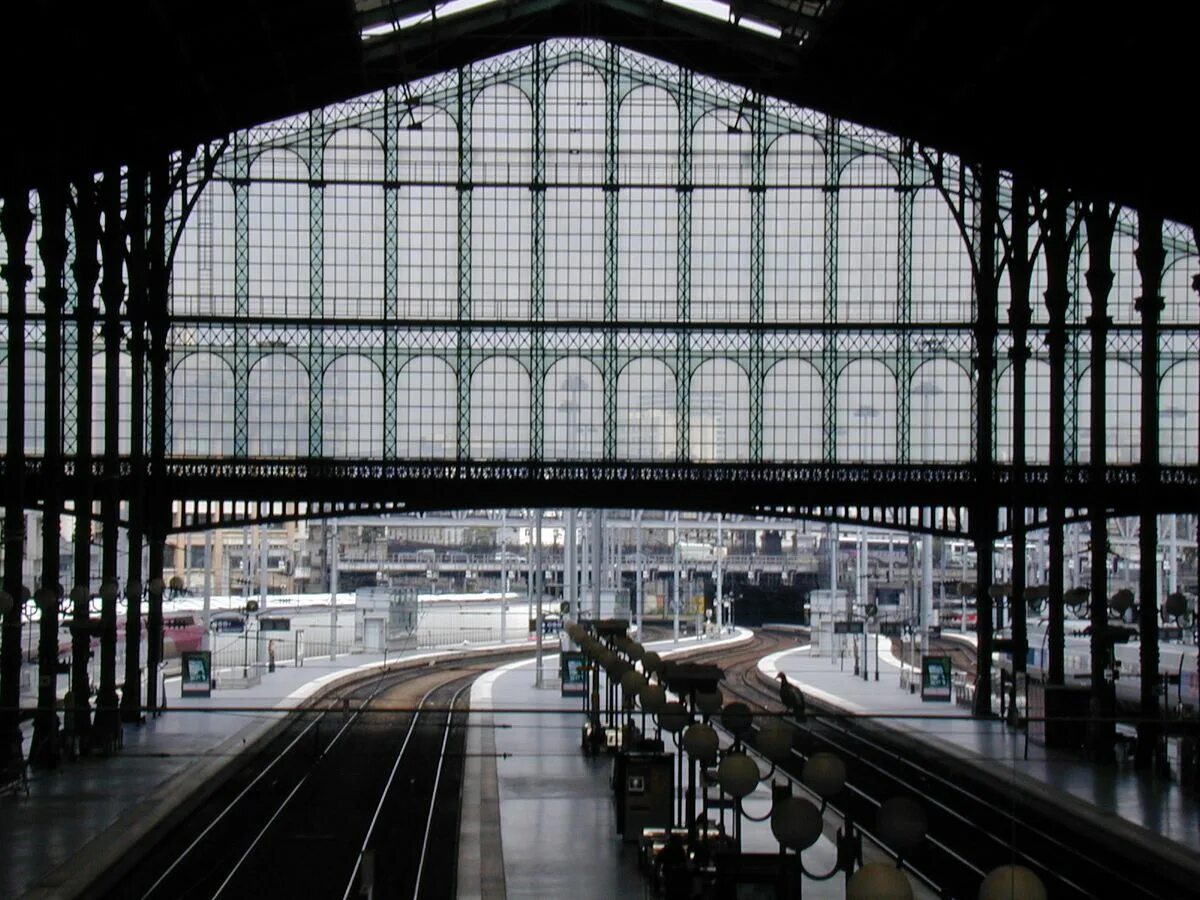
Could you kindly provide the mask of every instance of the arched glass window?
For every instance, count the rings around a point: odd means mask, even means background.
[[[838,281],[838,320],[845,322],[894,322],[897,316],[899,231],[898,176],[892,165],[880,157],[861,155],[848,164],[842,173],[839,190]]]
[[[1173,365],[1165,372],[1160,383],[1159,437],[1160,445],[1160,462],[1169,465],[1196,465],[1200,455],[1200,361],[1194,358]]]
[[[968,323],[972,321],[972,300],[973,276],[970,259],[964,241],[953,214],[938,190],[927,188],[917,192],[913,206],[912,239],[912,320],[920,322]],[[969,207],[966,214],[969,222],[972,213]]]
[[[691,251],[691,317],[693,321],[748,322],[750,311],[750,198],[752,137],[748,120],[731,109],[706,114],[695,126],[693,141],[693,191]]]
[[[309,455],[310,398],[311,394],[309,374],[299,360],[289,354],[271,353],[258,360],[250,370],[247,422],[248,438],[248,454],[252,457],[303,457]]]
[[[324,240],[323,285],[324,315],[336,317],[378,318],[383,312],[384,273],[384,170],[383,149],[376,137],[366,130],[351,128],[337,131],[326,144],[324,156],[325,185],[323,236]]]
[[[966,372],[956,361],[934,359],[921,364],[913,373],[910,384],[910,433],[909,437],[910,459],[914,462],[942,463],[967,462],[972,458],[971,382]]]
[[[703,362],[693,373],[690,387],[689,438],[691,460],[699,462],[745,460],[749,458],[749,382],[744,370],[731,360],[715,359]]]
[[[493,357],[482,362],[474,371],[471,382],[470,437],[471,458],[476,460],[495,459],[527,459],[529,454],[530,416],[530,386],[528,373],[516,360],[506,357]]]
[[[447,319],[456,316],[458,305],[458,132],[456,122],[442,109],[431,106],[418,106],[402,119],[396,136],[399,178],[402,184],[397,193],[397,290],[400,317],[410,319]]]
[[[765,200],[764,266],[765,320],[771,322],[821,322],[823,317],[825,232],[825,154],[820,144],[809,135],[787,134],[774,141],[768,151],[766,162],[767,193]]]
[[[397,456],[403,459],[454,459],[457,452],[457,400],[456,377],[450,365],[442,359],[432,356],[419,356],[408,361],[398,373],[397,388]]]
[[[171,373],[171,454],[179,456],[224,457],[233,455],[234,439],[233,373],[229,365],[220,357],[212,353],[198,352],[183,357]]]
[[[377,365],[362,356],[349,355],[338,358],[326,368],[323,381],[323,424],[322,437],[323,453],[326,457],[343,458],[380,458],[383,449],[383,379]]]
[[[806,360],[786,359],[774,364],[764,378],[763,401],[763,458],[768,461],[785,462],[803,462],[821,460],[823,456],[823,400],[822,379],[816,368]]]
[[[855,360],[844,367],[839,376],[837,386],[837,458],[839,462],[894,462],[896,458],[896,419],[897,397],[895,377],[882,363],[872,360]]]
[[[287,150],[272,149],[263,153],[252,163],[249,193],[249,310],[251,315],[270,317],[308,317],[310,310],[310,254],[311,239],[310,216],[310,193],[307,168],[299,156]]]
[[[676,321],[678,300],[678,218],[679,196],[675,186],[678,178],[678,109],[670,93],[658,87],[640,87],[629,93],[622,101],[618,112],[619,178],[622,188],[618,196],[618,318],[623,321]]]
[[[603,380],[599,369],[591,362],[580,357],[568,357],[555,362],[545,377],[544,428],[544,457],[549,460],[566,459],[596,459],[603,456]]]
[[[677,451],[677,392],[675,376],[663,361],[640,357],[628,363],[617,378],[617,453],[620,458],[634,460],[663,460],[675,458]]]
[[[471,256],[473,315],[476,319],[527,319],[530,315],[532,222],[531,198],[528,186],[532,173],[532,113],[527,97],[513,85],[497,85],[484,90],[474,104],[472,124],[473,146],[473,170]]]
[[[1104,439],[1106,462],[1112,464],[1132,464],[1140,461],[1141,445],[1141,375],[1134,366],[1124,360],[1108,359],[1105,368],[1105,420]],[[1076,458],[1081,463],[1091,462],[1091,415],[1092,403],[1091,370],[1089,366],[1081,374],[1078,384],[1077,416],[1079,437]],[[1174,396],[1168,400],[1163,394],[1160,409],[1160,429],[1172,428],[1172,437],[1176,412],[1196,408],[1195,393],[1190,399]],[[1179,415],[1180,428],[1188,428]],[[1178,373],[1186,378],[1186,368]],[[1190,428],[1195,429],[1194,416]]]
[[[171,270],[171,310],[174,315],[212,315],[229,316],[235,314],[235,250],[236,236],[234,190],[228,182],[214,179],[203,189],[183,227]],[[260,227],[267,224],[260,218]]]

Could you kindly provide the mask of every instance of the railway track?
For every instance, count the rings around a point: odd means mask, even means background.
[[[110,886],[95,895],[116,898],[358,897],[371,885],[375,896],[453,897],[458,818],[467,709],[466,692],[476,677],[499,662],[528,655],[523,652],[400,668],[347,685],[312,707],[294,714],[281,732],[261,746],[215,791],[126,870],[101,880]]]
[[[1102,837],[1081,822],[1063,822],[1063,814],[1049,814],[1023,793],[981,779],[969,769],[900,739],[867,719],[847,715],[808,700],[808,714],[802,722],[786,716],[775,684],[764,685],[756,659],[779,648],[782,641],[776,636],[725,656],[716,650],[706,656],[724,667],[727,676],[721,687],[727,699],[743,700],[756,712],[780,715],[795,728],[793,763],[782,768],[798,779],[804,760],[817,751],[833,751],[847,763],[847,787],[833,809],[871,835],[877,808],[890,797],[907,796],[921,803],[929,818],[928,836],[919,848],[905,856],[904,865],[944,897],[975,897],[984,874],[999,865],[1016,862],[1038,871],[1053,898],[1121,896],[1131,898],[1188,896],[1191,892],[1171,866],[1151,866],[1136,849]],[[948,641],[945,649],[970,658],[970,650]]]

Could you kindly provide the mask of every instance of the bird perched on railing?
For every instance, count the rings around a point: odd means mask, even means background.
[[[780,699],[789,712],[796,718],[802,721],[805,717],[805,699],[802,692],[788,681],[786,673],[780,672],[777,677],[780,681]]]

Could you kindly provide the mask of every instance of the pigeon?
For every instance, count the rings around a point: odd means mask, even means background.
[[[781,672],[777,676],[780,680],[780,699],[790,713],[799,720],[803,720],[805,716],[805,700],[801,691],[790,684],[785,673]]]

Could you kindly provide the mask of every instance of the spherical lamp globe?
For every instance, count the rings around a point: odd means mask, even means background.
[[[770,718],[762,723],[755,739],[755,746],[768,760],[777,765],[783,763],[791,757],[793,733],[792,729],[777,718]]]
[[[1021,898],[1021,900],[1047,900],[1047,891],[1041,879],[1030,869],[1017,865],[1002,865],[991,871],[983,881],[979,894],[979,900],[1010,900],[1010,898]]]
[[[682,743],[685,751],[699,762],[705,765],[709,765],[716,761],[719,747],[718,737],[714,729],[706,723],[698,723],[690,725],[683,734]]]
[[[721,724],[729,731],[736,735],[740,735],[750,730],[753,718],[750,709],[746,704],[738,701],[726,704],[721,711]]]
[[[824,799],[828,799],[839,793],[845,784],[846,768],[841,759],[832,753],[820,752],[814,754],[806,761],[802,773],[802,781],[811,790]]]
[[[640,700],[643,710],[648,713],[657,715],[666,705],[666,697],[664,689],[660,685],[654,684],[648,684],[640,693]]]
[[[671,701],[664,705],[658,714],[659,725],[665,730],[673,734],[683,731],[691,722],[691,717],[685,706],[677,701]]]
[[[723,702],[723,698],[718,688],[712,691],[701,691],[696,693],[695,698],[695,702],[697,710],[704,715],[710,716],[715,715],[720,712]]]
[[[756,763],[744,753],[729,753],[720,763],[717,773],[717,779],[723,791],[735,798],[740,799],[750,794],[758,784],[760,774]]]
[[[623,693],[628,697],[633,697],[638,695],[643,687],[647,684],[643,675],[630,667],[621,677],[620,683]]]
[[[912,887],[906,875],[890,863],[876,862],[864,865],[849,879],[846,889],[846,900],[912,900],[913,895]]]
[[[796,796],[788,796],[776,802],[771,812],[771,830],[777,841],[786,848],[799,852],[815,844],[821,835],[823,828],[823,822],[821,814],[817,807],[808,799]]]

